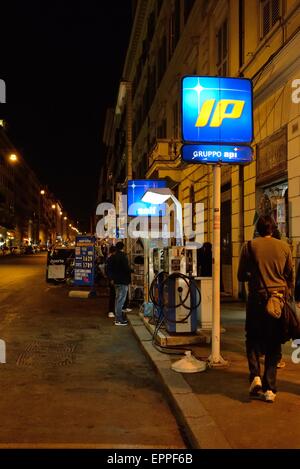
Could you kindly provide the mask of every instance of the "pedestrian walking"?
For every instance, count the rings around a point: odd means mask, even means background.
[[[209,242],[204,242],[202,247],[197,250],[197,260],[198,270],[199,276],[204,277],[211,277],[212,275],[212,244]]]
[[[274,220],[269,216],[260,216],[257,222],[256,228],[259,236],[243,246],[240,257],[238,271],[238,281],[247,282],[249,291],[246,307],[246,350],[248,362],[250,387],[249,392],[250,398],[258,398],[270,403],[274,402],[277,390],[276,383],[277,365],[280,361],[281,355],[282,325],[280,320],[268,314],[266,308],[269,294],[276,292],[286,297],[291,293],[293,286],[293,270],[291,250],[287,243],[271,236],[275,229]],[[261,380],[260,355],[265,355],[264,372]]]
[[[126,298],[128,290],[128,286],[131,281],[131,271],[126,254],[124,252],[124,243],[120,241],[116,244],[116,253],[112,257],[110,264],[110,275],[112,279],[114,284],[116,297],[115,298],[115,325],[119,326],[128,324],[128,322],[123,315],[123,311],[122,311]]]
[[[106,275],[108,279],[109,289],[109,296],[108,313],[108,317],[110,318],[114,318],[115,316],[115,288],[114,283],[112,277],[111,267],[112,257],[116,252],[116,248],[113,244],[109,249],[108,254],[106,261]]]

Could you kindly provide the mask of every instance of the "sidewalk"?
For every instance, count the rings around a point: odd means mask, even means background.
[[[142,319],[137,313],[128,315],[131,326],[145,353],[152,362],[162,381],[178,420],[184,426],[192,447],[207,449],[251,449],[300,448],[300,370],[300,366],[291,362],[291,355],[294,350],[289,342],[283,346],[283,357],[287,367],[278,370],[278,394],[274,405],[259,401],[250,401],[248,397],[248,370],[244,347],[244,304],[235,303],[222,303],[221,308],[222,326],[226,329],[221,338],[222,357],[229,361],[229,366],[225,368],[212,368],[200,373],[177,373],[171,369],[171,363],[181,358],[177,355],[169,355],[158,351],[153,347],[151,335],[145,327]],[[191,345],[187,346],[197,358],[207,359],[210,353],[210,345]]]

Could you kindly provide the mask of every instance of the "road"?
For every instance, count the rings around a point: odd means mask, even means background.
[[[0,447],[127,448],[186,448],[186,443],[166,399],[158,377],[141,350],[130,327],[115,327],[112,320],[106,317],[107,298],[103,289],[103,295],[93,299],[68,298],[69,287],[49,285],[45,281],[45,254],[29,256],[0,258],[0,338],[6,342],[7,354],[5,364],[0,364],[0,387],[1,391],[0,410]]]

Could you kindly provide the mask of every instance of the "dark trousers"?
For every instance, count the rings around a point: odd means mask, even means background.
[[[264,392],[271,389],[275,394],[277,390],[276,385],[277,365],[281,358],[281,325],[279,320],[272,317],[266,313],[265,308],[266,301],[257,297],[249,297],[247,304],[246,317],[246,348],[249,370],[249,380],[251,383],[255,376],[261,376],[260,361],[260,357],[264,354],[264,373],[262,379],[262,387]]]
[[[276,343],[265,344],[264,349],[265,358],[264,361],[264,372],[262,380],[262,387],[264,392],[271,389],[275,394],[277,390],[276,385],[277,365],[281,358],[281,343]],[[255,376],[261,376],[260,364],[261,350],[261,344],[252,339],[246,339],[246,347],[249,370],[250,374],[249,377],[250,384]]]
[[[115,289],[114,285],[110,282],[109,285],[109,307],[108,305],[109,312],[115,312]]]

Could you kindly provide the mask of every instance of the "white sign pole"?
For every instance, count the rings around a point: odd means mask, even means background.
[[[221,357],[220,350],[220,304],[220,274],[221,270],[220,253],[220,240],[221,208],[221,165],[217,164],[213,166],[213,307],[212,330],[212,349],[209,361],[211,366],[226,366],[228,363]]]

